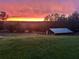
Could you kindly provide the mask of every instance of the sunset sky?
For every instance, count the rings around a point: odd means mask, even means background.
[[[42,18],[51,13],[56,12],[62,13],[69,14],[76,10],[79,10],[79,2],[78,4],[79,0],[0,0],[0,10],[2,11],[6,11],[9,15],[10,16],[23,17],[37,18]]]

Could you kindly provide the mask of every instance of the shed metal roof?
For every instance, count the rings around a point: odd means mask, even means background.
[[[55,34],[67,33],[72,33],[74,32],[67,28],[50,28],[51,31]]]

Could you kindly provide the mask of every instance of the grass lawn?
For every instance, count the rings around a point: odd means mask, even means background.
[[[16,36],[1,36],[0,39],[0,59],[79,59],[79,36],[54,36],[50,35],[52,36],[38,35],[23,36],[21,35],[22,36],[18,35],[20,36],[14,35]]]

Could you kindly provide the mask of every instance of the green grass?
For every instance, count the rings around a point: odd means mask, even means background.
[[[16,36],[1,36],[0,39],[0,59],[79,59],[79,36],[46,36],[48,35],[44,36],[46,35],[41,36],[43,35],[38,35],[24,36],[18,36],[14,35]]]

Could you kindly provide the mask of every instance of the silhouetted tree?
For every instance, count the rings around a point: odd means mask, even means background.
[[[55,20],[56,21],[58,21],[59,17],[59,14],[57,13],[54,14]]]
[[[79,20],[79,14],[76,10],[73,14],[72,12],[72,18],[75,20]]]
[[[49,18],[49,21],[57,21],[59,17],[59,14],[57,13],[52,14],[54,13],[52,13]]]
[[[50,15],[47,15],[44,19],[44,21],[49,21],[50,17]]]
[[[0,30],[5,29],[5,21],[7,20],[8,16],[8,14],[4,11],[0,11]]]
[[[57,13],[51,14],[50,17],[45,18],[50,21],[52,21],[53,25],[51,26],[55,27],[67,27],[73,30],[78,31],[79,31],[79,13],[76,11],[74,12],[70,15],[67,17],[63,14],[61,15]],[[56,26],[54,26],[54,25],[55,25]]]
[[[7,12],[1,11],[0,12],[0,19],[2,20],[6,20],[8,17],[9,16],[5,13]]]
[[[76,12],[72,13],[73,14],[69,16],[68,19],[68,24],[69,26],[68,27],[76,31],[79,31],[79,14],[76,10]]]
[[[58,21],[62,21],[60,22],[65,21],[67,20],[64,14],[62,14],[58,19]]]
[[[44,21],[57,21],[59,17],[59,14],[57,13],[52,14],[54,13],[51,14],[45,17]]]

